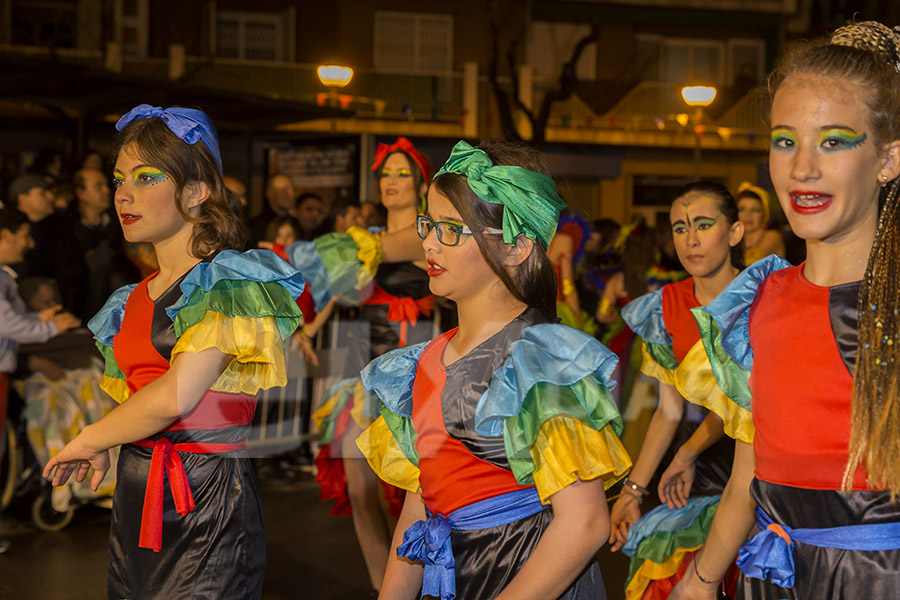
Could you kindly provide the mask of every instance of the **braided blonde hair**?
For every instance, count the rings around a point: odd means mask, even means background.
[[[844,473],[843,488],[850,491],[858,467],[867,469],[870,486],[890,489],[892,501],[900,494],[900,313],[900,177],[890,182],[882,182],[879,220],[858,299],[859,331],[851,410],[851,428],[848,462]],[[892,29],[878,22],[868,21],[849,24],[837,30],[825,43],[806,48],[782,62],[770,78],[769,89],[772,95],[787,77],[798,73],[811,74],[852,81],[864,92],[863,100],[869,109],[868,120],[876,147],[884,150],[891,141],[900,140],[900,28]]]

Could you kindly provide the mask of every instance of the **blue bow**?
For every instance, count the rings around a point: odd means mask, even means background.
[[[741,547],[738,555],[737,564],[745,576],[765,580],[769,578],[772,583],[781,587],[792,588],[794,583],[794,563],[793,554],[794,544],[791,538],[793,530],[787,526],[774,524],[767,514],[757,507],[756,512],[757,524],[762,530],[748,542]]]
[[[158,118],[179,138],[191,145],[195,144],[198,140],[202,140],[215,158],[221,172],[222,170],[222,162],[220,154],[217,133],[209,117],[203,111],[178,107],[172,107],[164,109],[146,104],[140,104],[124,115],[120,119],[116,124],[116,130],[121,131],[135,120]]]
[[[449,520],[443,516],[430,514],[426,520],[417,522],[404,532],[403,542],[397,549],[398,555],[424,564],[422,596],[433,596],[446,600],[455,599],[455,562],[450,541],[451,526]]]

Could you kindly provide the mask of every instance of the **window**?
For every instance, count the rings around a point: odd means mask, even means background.
[[[453,62],[453,17],[448,15],[382,11],[375,11],[374,47],[374,64],[377,69],[427,72],[432,73],[452,70]]]
[[[147,57],[148,41],[149,0],[118,0],[115,2],[114,15],[116,41],[122,45],[122,52],[124,56],[141,57]]]
[[[728,65],[727,82],[734,85],[741,83],[748,86],[753,79],[758,83],[763,81],[765,76],[765,49],[763,40],[743,39],[733,39],[728,42],[727,48],[728,54],[727,67]]]
[[[76,5],[72,2],[46,0],[42,1],[30,0],[13,0],[10,8],[11,26],[11,40],[13,44],[57,48],[74,48],[76,44],[76,33],[74,27],[76,20]]]
[[[725,43],[719,41],[670,38],[663,43],[661,60],[663,69],[663,78],[665,82],[681,84],[685,82],[698,81],[706,82],[718,85],[725,83],[725,71],[724,67]]]
[[[215,25],[215,48],[217,57],[253,60],[283,61],[284,37],[285,28],[282,15],[270,13],[246,11],[223,11],[217,11]]]

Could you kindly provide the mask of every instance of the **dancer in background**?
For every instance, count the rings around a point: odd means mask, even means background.
[[[672,596],[676,598],[715,598],[719,580],[736,555],[743,574],[739,595],[753,599],[892,598],[900,587],[900,390],[900,256],[898,252],[900,217],[900,33],[874,21],[841,27],[825,42],[803,47],[780,62],[768,84],[772,92],[770,170],[775,191],[795,235],[806,240],[807,260],[796,268],[773,256],[750,265],[711,304],[694,311],[714,374],[727,397],[712,406],[725,420],[726,431],[737,436],[734,467],[706,542]]]
[[[708,303],[736,276],[743,265],[742,224],[738,219],[738,208],[730,192],[720,184],[700,180],[681,189],[669,209],[676,253],[691,277],[634,300],[622,309],[622,317],[643,341],[642,372],[659,380],[659,401],[633,469],[611,511],[613,551],[620,549],[632,559],[626,590],[626,599],[665,599],[691,562],[694,551],[704,540],[731,470],[734,442],[724,436],[722,418],[686,403],[682,395],[696,394],[696,388],[714,386],[697,326],[689,309]],[[654,474],[674,438],[678,438],[678,450],[659,482],[659,495],[663,504],[641,518],[640,505]],[[707,373],[702,377],[696,372],[698,360]]]
[[[90,324],[107,363],[101,387],[121,404],[106,416],[87,427],[47,463],[43,474],[62,486],[73,473],[80,482],[93,468],[92,485],[95,490],[109,467],[108,448],[121,444],[110,532],[108,592],[110,598],[162,598],[246,599],[261,597],[266,547],[262,513],[251,465],[244,449],[260,389],[286,384],[283,340],[299,326],[301,314],[294,301],[305,285],[298,271],[268,251],[239,252],[247,234],[238,216],[238,198],[224,187],[217,135],[204,112],[174,107],[165,110],[142,104],[122,117],[116,127],[120,131],[114,176],[116,209],[127,241],[153,244],[160,270],[137,284],[118,289]]]
[[[749,265],[766,256],[773,254],[785,257],[785,245],[780,232],[767,228],[770,216],[770,197],[768,191],[744,181],[738,188],[738,192],[736,196],[740,219],[744,226],[744,264]]]
[[[604,489],[626,473],[631,464],[617,437],[622,424],[606,385],[616,357],[595,339],[579,331],[554,323],[557,288],[553,266],[546,254],[563,203],[542,156],[527,147],[495,142],[478,149],[459,141],[429,190],[427,212],[417,219],[428,262],[431,291],[457,302],[460,326],[429,342],[392,351],[369,365],[363,373],[364,384],[379,395],[381,416],[357,441],[380,477],[408,491],[396,531],[380,597],[387,599],[414,599],[420,595],[463,599],[606,598],[595,554],[608,537],[609,525]]]

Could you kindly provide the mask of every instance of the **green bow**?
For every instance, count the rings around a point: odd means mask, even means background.
[[[445,173],[453,173],[465,176],[472,191],[483,201],[504,205],[502,225],[504,243],[514,244],[517,236],[524,233],[528,238],[540,242],[546,250],[556,230],[560,211],[567,206],[559,196],[556,184],[551,177],[517,166],[494,166],[488,155],[483,150],[474,148],[465,141],[460,141],[454,147],[448,160],[436,174],[435,178]]]

